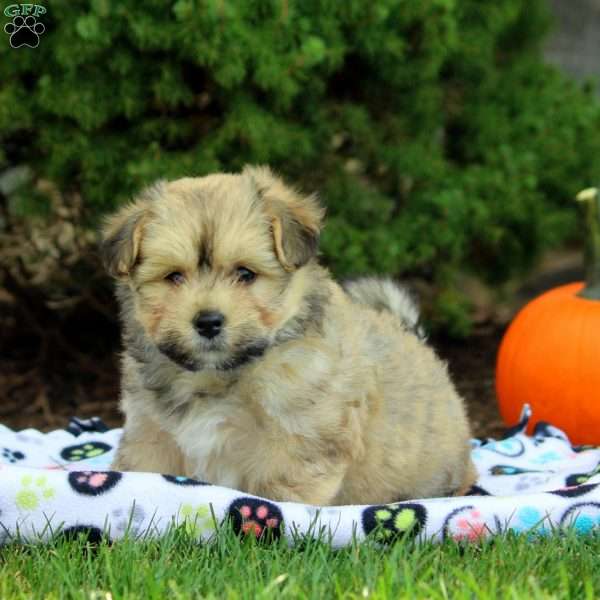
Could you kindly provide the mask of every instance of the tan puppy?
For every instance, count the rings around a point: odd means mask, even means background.
[[[417,319],[416,308],[393,283],[366,279],[349,285],[346,293],[315,260],[323,213],[315,198],[294,192],[266,168],[246,168],[240,175],[222,174],[158,183],[107,221],[102,253],[108,270],[118,281],[117,291],[124,328],[122,407],[127,419],[114,469],[181,474],[277,500],[297,501],[319,505],[376,503],[462,493],[473,484],[477,475],[470,459],[469,432],[464,406],[448,377],[446,367],[410,328]]]

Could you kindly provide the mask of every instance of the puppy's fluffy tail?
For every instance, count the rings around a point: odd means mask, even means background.
[[[420,311],[417,303],[408,290],[390,279],[371,277],[365,277],[347,281],[342,284],[344,289],[353,301],[370,307],[378,311],[386,310],[397,316],[408,330],[413,331],[419,338],[425,338],[425,333],[420,323]]]

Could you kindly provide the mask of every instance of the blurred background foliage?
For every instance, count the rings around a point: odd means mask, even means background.
[[[543,62],[540,48],[551,23],[544,0],[422,0],[418,1],[378,0],[271,0],[83,1],[53,0],[44,19],[46,30],[36,50],[0,44],[0,192],[3,196],[0,238],[3,284],[14,296],[38,294],[50,310],[66,310],[83,301],[103,310],[103,292],[107,284],[93,251],[98,220],[152,180],[239,169],[246,163],[267,163],[308,192],[318,190],[330,216],[322,240],[323,259],[339,277],[374,272],[421,282],[430,324],[463,336],[471,324],[470,300],[463,281],[474,278],[494,288],[528,271],[544,250],[577,239],[577,217],[571,198],[600,173],[600,106],[591,87],[586,90]]]

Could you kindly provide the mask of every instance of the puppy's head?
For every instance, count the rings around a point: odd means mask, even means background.
[[[109,218],[105,226],[102,254],[107,271],[127,289],[132,301],[125,318],[134,320],[142,326],[147,338],[166,356],[181,367],[193,371],[204,369],[233,370],[261,355],[275,340],[279,331],[300,311],[307,283],[301,274],[316,255],[323,211],[313,196],[304,196],[288,187],[268,169],[247,167],[240,175],[221,174],[159,183],[142,193],[136,201]]]

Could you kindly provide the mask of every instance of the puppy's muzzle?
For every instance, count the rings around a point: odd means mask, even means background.
[[[225,321],[225,318],[223,314],[217,311],[201,311],[196,316],[193,321],[194,328],[198,333],[201,336],[208,339],[212,339],[219,335],[222,330],[223,325]]]

